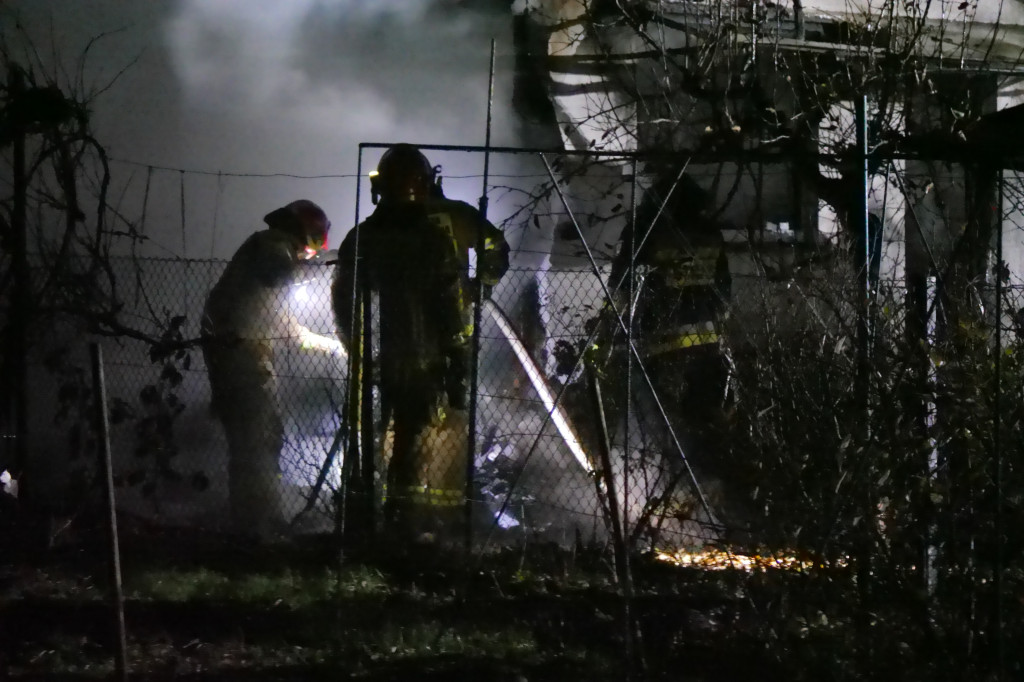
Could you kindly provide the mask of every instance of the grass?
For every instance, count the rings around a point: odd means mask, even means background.
[[[219,601],[261,605],[285,606],[298,609],[339,598],[385,596],[393,590],[381,572],[365,567],[357,566],[341,571],[328,569],[303,571],[292,569],[237,575],[201,567],[193,569],[162,568],[144,569],[127,577],[125,585],[125,598],[143,601],[187,602],[194,601]]]
[[[456,552],[414,550],[368,555],[341,565],[331,542],[258,547],[239,539],[195,532],[146,530],[122,536],[129,666],[133,682],[164,680],[364,680],[368,681],[482,679],[497,682],[579,679],[621,680],[631,671],[633,679],[757,680],[882,679],[941,679],[944,672],[979,668],[962,656],[958,668],[929,654],[951,639],[938,628],[922,630],[918,601],[907,605],[880,591],[865,622],[856,573],[841,565],[828,570],[705,570],[636,557],[633,567],[636,650],[643,658],[628,659],[622,595],[614,583],[609,553],[597,547],[566,550],[535,544],[466,561]],[[0,554],[0,679],[72,681],[110,678],[115,650],[102,537],[86,537],[44,554]],[[950,673],[944,679],[982,679]]]
[[[565,622],[591,618],[592,605],[582,603],[582,593],[607,579],[572,570],[557,570],[558,578],[522,569],[522,557],[517,555],[507,571],[490,564],[469,575],[460,561],[437,555],[339,566],[323,557],[282,548],[257,555],[249,551],[155,551],[158,540],[139,546],[123,541],[129,667],[135,679],[423,679],[467,676],[497,679],[561,679],[564,670],[585,672],[590,679],[612,679],[608,650],[597,653],[586,630]],[[103,679],[113,672],[112,614],[101,559],[82,551],[70,551],[31,566],[8,566],[0,597],[0,679]],[[606,621],[600,621],[599,645],[610,641]]]
[[[225,544],[182,551],[182,545],[155,538],[139,544],[129,539],[123,543],[129,666],[136,680],[362,679],[371,680],[483,678],[498,680],[583,678],[597,680],[621,680],[624,666],[621,602],[611,580],[606,555],[589,558],[546,550],[528,558],[519,553],[489,558],[471,569],[455,555],[408,555],[339,566],[320,552],[304,552],[291,547],[258,551]],[[99,679],[111,673],[114,646],[102,563],[79,552],[9,573],[6,587],[0,594],[0,669],[14,679]],[[673,575],[673,589],[639,593],[652,617],[652,664],[662,668],[692,642],[672,603],[691,600],[679,590],[679,574]],[[691,679],[702,679],[690,665]]]

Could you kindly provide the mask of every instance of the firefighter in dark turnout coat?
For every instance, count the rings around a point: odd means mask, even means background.
[[[721,348],[721,336],[731,293],[731,278],[721,227],[708,213],[704,191],[684,176],[673,189],[675,174],[667,173],[665,178],[655,183],[638,209],[634,235],[627,231],[612,270],[612,283],[617,283],[628,273],[632,247],[636,249],[634,270],[637,299],[633,324],[634,340],[680,444],[702,487],[706,484],[715,489],[724,474],[713,428],[721,421],[728,378],[727,365]],[[645,390],[638,393],[644,418],[659,440],[672,475],[679,475],[679,460],[672,441],[657,415],[657,409]],[[627,284],[620,289],[620,311],[625,309]]]
[[[465,441],[467,436],[456,412],[466,409],[470,354],[472,289],[468,274],[469,253],[484,230],[485,253],[478,258],[480,275],[488,285],[497,282],[508,266],[508,249],[502,234],[469,204],[443,198],[435,181],[435,171],[420,151],[410,145],[395,145],[383,155],[371,182],[377,210],[346,237],[340,248],[332,295],[337,327],[344,344],[353,343],[351,323],[359,286],[367,286],[379,296],[380,387],[384,413],[392,419],[393,441],[387,479],[385,516],[397,531],[411,534],[437,527],[432,521],[456,517],[464,499]],[[354,274],[360,279],[354,289]]]

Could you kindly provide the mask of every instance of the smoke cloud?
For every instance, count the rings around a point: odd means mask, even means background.
[[[303,196],[324,205],[335,226],[331,238],[337,244],[354,220],[358,143],[371,141],[483,145],[485,136],[490,40],[496,39],[499,52],[492,145],[516,144],[516,132],[510,108],[511,14],[505,0],[472,3],[453,0],[245,0],[151,0],[145,3],[102,1],[85,4],[71,0],[16,0],[6,3],[7,16],[15,16],[41,51],[73,64],[91,37],[113,32],[91,48],[83,79],[100,85],[128,66],[110,90],[94,102],[94,120],[98,135],[115,159],[143,165],[115,164],[117,194],[123,214],[139,215],[146,166],[209,171],[211,176],[157,171],[152,177],[146,220],[151,254],[227,258],[269,210]],[[450,176],[480,174],[481,155],[433,153],[430,158]],[[446,181],[449,193],[474,202],[482,189],[478,178],[463,188]],[[350,176],[319,179],[239,177],[235,173]],[[367,150],[362,169],[364,173],[376,163],[380,150]],[[371,209],[364,181],[362,217]]]

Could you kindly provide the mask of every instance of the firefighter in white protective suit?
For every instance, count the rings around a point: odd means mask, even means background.
[[[465,499],[466,418],[470,356],[472,284],[469,278],[469,252],[482,236],[484,249],[477,259],[479,276],[485,286],[495,285],[508,267],[508,247],[502,233],[469,204],[445,198],[436,179],[437,171],[414,145],[400,144],[387,149],[370,179],[375,209],[374,213],[349,234],[340,247],[332,294],[336,324],[345,346],[351,341],[354,306],[359,294],[353,275],[378,295],[380,317],[379,346],[380,387],[385,424],[390,418],[393,437],[385,492],[385,514],[389,529],[409,540],[453,531]]]
[[[345,351],[337,339],[316,335],[290,315],[285,298],[302,265],[326,247],[330,223],[324,211],[310,200],[297,200],[263,217],[269,228],[252,234],[239,248],[207,298],[202,321],[203,349],[212,394],[211,409],[223,425],[228,444],[229,495],[231,518],[235,528],[265,536],[282,532],[286,525],[279,456],[284,442],[284,426],[277,407],[274,356],[281,344],[341,358]]]

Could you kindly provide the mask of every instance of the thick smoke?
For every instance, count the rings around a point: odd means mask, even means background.
[[[114,163],[116,196],[124,216],[140,215],[146,165],[212,172],[214,176],[157,172],[152,179],[146,222],[149,254],[227,258],[269,210],[302,196],[323,204],[335,225],[331,238],[337,244],[354,220],[356,178],[237,177],[226,174],[354,175],[360,141],[483,145],[485,137],[489,42],[496,39],[499,53],[492,144],[516,144],[510,108],[511,17],[505,0],[467,3],[450,0],[245,0],[153,0],[143,3],[61,0],[11,0],[4,7],[5,40],[30,37],[45,63],[54,56],[69,74],[91,38],[109,33],[91,48],[82,80],[98,88],[126,68],[110,89],[92,103],[93,118],[99,138],[115,159],[139,162],[141,166]],[[448,176],[480,174],[481,155],[434,154]],[[456,181],[445,185],[462,198],[475,202],[482,188],[478,179],[459,188]],[[363,173],[375,164],[380,152],[369,150],[363,161]],[[363,182],[363,217],[369,211],[368,189]],[[15,22],[24,27],[24,35],[16,36]]]
[[[509,23],[508,14],[456,8],[430,0],[375,2],[299,0],[283,3],[266,0],[242,3],[189,0],[180,4],[165,26],[170,59],[182,87],[186,115],[199,119],[224,142],[196,151],[200,167],[305,174],[352,174],[356,171],[357,146],[360,141],[483,144],[485,129],[489,39],[502,39]],[[355,180],[278,182],[274,187],[279,202],[305,195],[323,204],[341,228],[354,222]],[[449,175],[479,173],[480,160],[465,156],[437,160]],[[380,151],[367,152],[363,172],[374,164]],[[247,192],[236,212],[257,198]],[[251,190],[267,197],[267,183]],[[498,135],[494,143],[510,143],[508,135]],[[501,114],[501,129],[509,116]],[[238,242],[226,237],[217,243]],[[263,206],[248,213],[259,215]],[[335,242],[343,236],[336,228]]]

